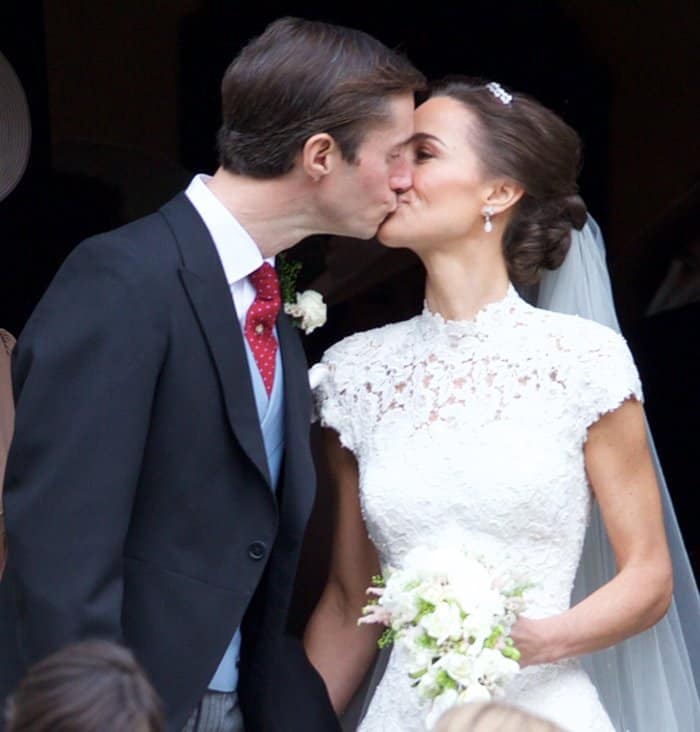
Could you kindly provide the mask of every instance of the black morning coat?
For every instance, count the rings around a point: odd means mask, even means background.
[[[283,313],[277,320],[285,383],[285,455],[277,494],[272,491],[242,336],[223,268],[207,228],[185,195],[181,193],[156,213],[79,244],[61,268],[19,338],[12,367],[16,402],[16,431],[7,466],[5,505],[9,544],[8,568],[0,588],[0,704],[25,671],[27,664],[76,639],[96,636],[118,640],[132,648],[166,705],[168,732],[179,732],[205,690],[236,628],[243,624],[239,695],[247,732],[332,732],[340,729],[321,680],[307,660],[298,640],[286,632],[288,611],[303,535],[315,496],[315,476],[309,442],[310,400],[306,358],[296,330]]]

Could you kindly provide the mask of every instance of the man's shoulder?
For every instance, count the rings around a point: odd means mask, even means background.
[[[180,260],[175,233],[165,216],[159,210],[114,229],[96,234],[84,240],[77,245],[65,263],[70,266],[83,265],[102,267],[104,266],[127,271],[165,271]],[[187,206],[185,197],[181,194],[166,205]]]

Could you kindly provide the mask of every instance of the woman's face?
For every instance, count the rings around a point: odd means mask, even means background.
[[[488,183],[475,149],[470,142],[472,126],[476,124],[475,116],[459,102],[451,98],[438,96],[428,100],[415,110],[415,133],[412,139],[410,152],[413,169],[413,187],[399,195],[398,209],[380,227],[377,237],[384,245],[392,247],[406,247],[418,252],[437,247],[448,247],[483,229],[482,209],[486,203]]]

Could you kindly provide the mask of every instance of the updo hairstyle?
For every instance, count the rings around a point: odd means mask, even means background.
[[[510,277],[519,284],[527,285],[537,283],[542,269],[556,269],[562,264],[570,245],[572,228],[581,229],[586,221],[587,211],[585,203],[578,194],[577,179],[581,163],[581,141],[577,133],[557,115],[529,96],[518,93],[493,93],[485,83],[462,77],[452,77],[432,86],[429,97],[450,97],[462,103],[476,118],[477,122],[467,133],[480,158],[486,174],[506,177],[518,183],[525,191],[513,211],[503,237],[503,249]]]

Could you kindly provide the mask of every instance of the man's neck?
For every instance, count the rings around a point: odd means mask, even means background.
[[[309,214],[309,203],[303,193],[303,185],[293,174],[273,179],[257,179],[233,174],[220,168],[207,182],[209,189],[231,213],[256,243],[265,259],[273,256],[293,246],[307,236],[318,232],[313,225],[314,216]]]

